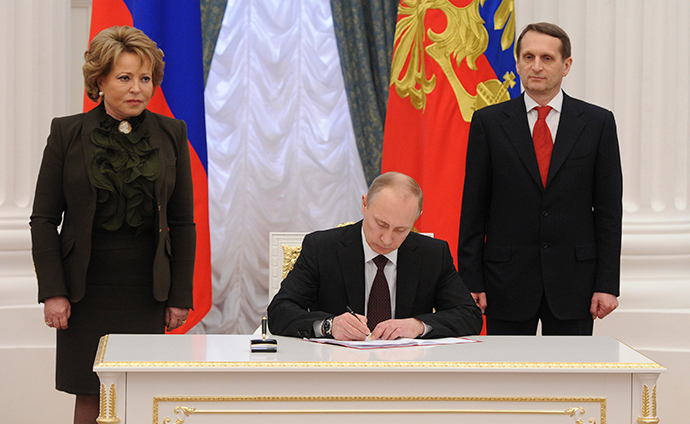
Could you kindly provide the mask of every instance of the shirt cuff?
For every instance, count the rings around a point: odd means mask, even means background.
[[[313,323],[313,327],[314,333],[316,338],[320,338],[324,337],[323,333],[321,331],[323,323],[326,320],[318,320]]]

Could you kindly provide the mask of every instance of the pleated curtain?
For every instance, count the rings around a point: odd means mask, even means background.
[[[205,91],[209,162],[209,192],[214,305],[208,315],[190,332],[203,333],[247,333],[256,328],[267,305],[269,235],[270,231],[314,231],[361,219],[361,197],[367,187],[351,120],[334,30],[331,8],[329,0],[308,0],[274,1],[229,1],[225,10],[209,71]]]

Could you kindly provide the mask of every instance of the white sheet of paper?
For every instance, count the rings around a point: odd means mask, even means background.
[[[471,343],[477,342],[477,340],[462,338],[450,337],[452,338],[428,339],[417,339],[401,338],[393,340],[376,340],[354,341],[343,341],[327,338],[312,338],[304,340],[313,342],[336,345],[359,349],[372,349],[398,347],[429,346]]]

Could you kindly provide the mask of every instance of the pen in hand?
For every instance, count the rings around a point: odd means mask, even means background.
[[[363,324],[361,320],[357,317],[356,313],[348,306],[346,306],[349,313],[353,315],[359,322]],[[371,340],[371,332],[370,332],[366,335],[367,339]]]

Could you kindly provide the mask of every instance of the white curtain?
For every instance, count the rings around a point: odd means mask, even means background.
[[[203,321],[191,331],[198,333],[248,333],[256,328],[267,307],[269,232],[274,231],[310,231],[332,227],[341,222],[361,219],[361,196],[367,189],[355,141],[344,88],[330,8],[329,0],[269,1],[237,0],[228,3],[206,86],[206,121],[208,137],[211,244],[213,275],[213,307]]]

